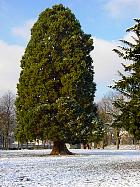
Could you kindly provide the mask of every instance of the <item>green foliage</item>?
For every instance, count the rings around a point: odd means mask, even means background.
[[[125,46],[121,47],[121,51],[115,49],[114,51],[118,53],[120,57],[121,57],[126,60],[130,60],[129,61],[130,64],[127,65],[123,64],[124,69],[127,74],[125,75],[120,73],[120,75],[122,79],[115,83],[114,89],[115,89],[123,94],[124,98],[120,99],[115,102],[115,106],[119,108],[121,112],[120,113],[117,118],[116,122],[120,123],[123,122],[124,127],[132,134],[136,137],[134,138],[140,139],[140,109],[140,59],[140,19],[135,19],[136,24],[131,28],[126,31],[128,32],[132,32],[136,35],[133,37],[134,41],[133,43],[121,40]]]
[[[93,129],[94,129],[89,137],[89,142],[100,143],[98,142],[103,141],[105,133],[105,127],[102,120],[101,119],[97,113],[95,120],[91,123],[93,124]]]
[[[92,127],[91,123],[94,117],[94,107],[93,102],[95,90],[95,84],[93,81],[93,77],[94,73],[90,53],[93,48],[93,42],[90,35],[84,33],[81,29],[80,23],[78,21],[68,8],[66,8],[62,5],[54,5],[51,9],[47,9],[41,13],[38,20],[34,25],[31,31],[31,38],[28,44],[21,62],[21,72],[19,82],[17,86],[18,96],[16,100],[17,116],[17,120],[18,124],[16,134],[17,139],[21,141],[31,140],[35,140],[36,138],[45,139],[47,138],[54,141],[59,140],[70,142],[74,140],[79,140],[80,142],[82,136],[86,136]]]

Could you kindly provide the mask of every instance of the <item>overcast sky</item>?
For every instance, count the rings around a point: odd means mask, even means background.
[[[118,46],[118,40],[123,39],[129,39],[131,34],[128,35],[125,30],[135,24],[133,18],[139,18],[140,14],[140,0],[25,0],[21,1],[17,0],[0,0],[0,23],[1,27],[0,32],[0,95],[4,94],[8,89],[16,93],[16,84],[17,84],[20,72],[20,61],[28,42],[30,38],[30,30],[33,24],[37,19],[39,14],[46,8],[51,8],[55,4],[62,4],[71,9],[80,23],[84,32],[91,34],[94,40],[94,49],[91,54],[93,62],[95,73],[94,81],[96,82],[97,86],[96,96],[95,101],[99,100],[110,91],[113,91],[107,87],[113,84],[113,80],[118,80],[117,70],[121,70],[121,64],[122,60],[118,58],[116,54],[112,50]]]

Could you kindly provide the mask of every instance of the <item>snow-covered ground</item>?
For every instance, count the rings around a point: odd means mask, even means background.
[[[4,151],[0,150],[0,187],[100,187],[140,187],[140,150],[79,150],[76,149],[71,151],[79,154],[72,156],[49,156],[50,150],[30,150],[8,151]]]

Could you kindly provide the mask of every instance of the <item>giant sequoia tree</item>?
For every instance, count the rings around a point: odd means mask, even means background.
[[[20,142],[24,142],[34,140],[38,138],[43,140],[48,138],[54,142],[54,146],[51,154],[70,154],[65,145],[66,142],[81,142],[86,139],[91,132],[93,127],[93,121],[95,108],[93,102],[95,90],[95,84],[93,81],[93,77],[94,73],[90,53],[93,48],[93,42],[90,35],[84,33],[81,29],[80,23],[78,21],[68,8],[66,8],[62,5],[54,5],[51,9],[47,9],[40,14],[39,18],[31,30],[31,37],[21,61],[21,70],[19,82],[17,86],[18,92],[18,96],[16,100],[17,116],[17,121],[18,123],[16,131],[16,137]]]
[[[132,134],[133,134],[136,139],[140,140],[140,19],[135,19],[136,24],[131,28],[126,31],[134,33],[134,35],[133,39],[134,39],[133,43],[131,43],[127,41],[121,40],[124,45],[120,47],[122,49],[118,50],[116,49],[113,51],[117,52],[120,57],[128,61],[129,59],[129,63],[123,64],[124,69],[127,74],[121,74],[120,72],[121,80],[117,81],[115,85],[114,84],[114,89],[115,89],[123,94],[124,98],[120,99],[119,100],[115,102],[115,106],[119,108],[121,112],[120,111],[120,115],[116,118],[116,122],[123,122],[124,127]]]

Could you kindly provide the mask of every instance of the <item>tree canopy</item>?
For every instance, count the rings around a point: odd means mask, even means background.
[[[128,61],[127,62],[126,64],[122,64],[126,73],[128,74],[125,74],[119,73],[121,77],[121,80],[117,81],[113,87],[113,88],[122,93],[124,97],[116,102],[115,101],[115,106],[119,108],[120,108],[121,111],[119,116],[117,117],[117,121],[123,121],[123,123],[125,127],[130,133],[134,135],[136,139],[140,139],[140,19],[135,19],[136,24],[134,26],[127,30],[127,32],[131,32],[135,36],[132,36],[133,40],[133,42],[122,40],[120,41],[124,44],[120,48],[120,50],[116,49],[113,50],[122,58]]]
[[[18,95],[16,100],[17,118],[17,123],[16,136],[19,141],[24,142],[29,140],[42,139],[49,139],[55,142],[61,141],[65,142],[82,141],[83,138],[87,138],[93,127],[92,122],[95,116],[94,98],[95,88],[95,83],[93,82],[94,72],[92,63],[93,63],[90,53],[93,49],[93,41],[90,34],[85,34],[82,30],[79,22],[69,8],[66,8],[60,4],[47,9],[40,14],[38,19],[31,30],[31,37],[21,61],[21,70],[19,82],[17,85]]]

